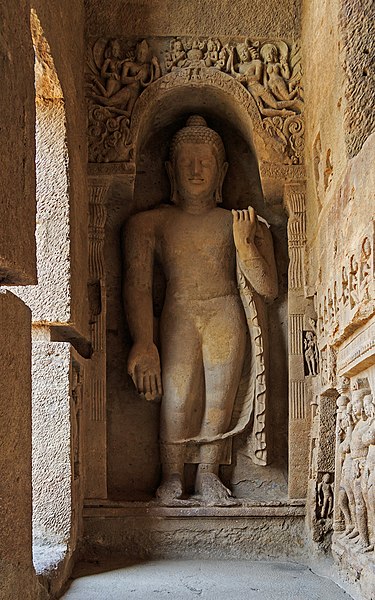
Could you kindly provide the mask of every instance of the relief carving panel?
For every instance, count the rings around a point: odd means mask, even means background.
[[[128,40],[99,38],[90,44],[86,67],[87,93],[89,116],[89,160],[94,163],[131,161],[134,152],[132,134],[135,125],[132,121],[132,114],[139,98],[146,89],[162,76],[165,85],[199,83],[222,85],[225,79],[214,74],[224,74],[240,83],[245,92],[239,100],[244,105],[249,105],[249,96],[253,100],[262,132],[271,144],[276,145],[284,156],[283,162],[295,165],[302,164],[304,145],[303,100],[301,54],[298,41],[290,47],[283,41],[261,42],[257,40],[223,41],[218,39],[158,38],[133,42]]]

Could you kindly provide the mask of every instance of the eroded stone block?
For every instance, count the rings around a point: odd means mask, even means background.
[[[32,505],[31,482],[31,318],[29,309],[17,298],[9,292],[1,292],[0,297],[0,326],[2,337],[0,348],[0,363],[2,367],[2,379],[0,397],[0,508],[1,512],[0,529],[0,599],[5,600],[17,600],[21,598],[32,600],[36,598],[36,579],[32,561],[32,530],[31,523]]]

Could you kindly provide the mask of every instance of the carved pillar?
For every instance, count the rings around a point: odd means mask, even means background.
[[[90,381],[87,391],[88,396],[86,420],[86,445],[85,498],[107,498],[107,434],[106,411],[106,294],[104,272],[104,245],[106,214],[105,199],[109,186],[109,181],[101,178],[90,177],[89,182],[89,209],[90,213],[89,226],[89,283],[88,287],[89,295],[91,340],[93,352],[91,360],[91,374]]]
[[[306,241],[306,224],[305,185],[301,183],[290,183],[285,185],[284,192],[284,204],[288,213],[288,234],[289,268],[288,276],[289,284],[288,288],[289,348],[289,490],[289,498],[302,498],[306,496],[307,489],[309,454],[309,439],[311,420],[305,377],[303,345],[303,335],[304,317],[309,300],[304,297],[304,252]]]

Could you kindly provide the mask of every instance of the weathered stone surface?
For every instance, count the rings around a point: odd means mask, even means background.
[[[88,339],[87,298],[88,255],[87,217],[88,203],[86,165],[87,161],[85,131],[86,121],[83,98],[83,75],[81,66],[84,60],[84,17],[83,2],[71,0],[62,7],[58,2],[47,2],[43,0],[37,0],[33,5],[49,48],[64,97],[65,125],[64,139],[60,139],[60,143],[66,145],[67,156],[65,165],[68,188],[66,192],[69,196],[69,215],[64,214],[64,219],[69,221],[69,285],[67,290],[64,285],[64,290],[53,288],[53,302],[50,298],[48,303],[51,307],[55,301],[60,306],[60,294],[71,298],[69,309],[69,322],[78,334]],[[49,197],[48,208],[53,211],[53,197]],[[53,226],[48,233],[48,238],[53,239]],[[56,258],[59,259],[58,248],[54,253]],[[63,266],[60,259],[56,264]],[[47,297],[47,289],[43,296]],[[60,118],[60,133],[62,134]]]
[[[35,240],[34,234],[35,226],[35,160],[34,126],[35,114],[34,91],[34,75],[33,71],[34,57],[29,27],[29,2],[22,0],[17,5],[17,11],[12,4],[2,3],[0,10],[0,18],[3,30],[1,48],[1,60],[4,85],[1,97],[0,142],[2,150],[1,159],[0,208],[0,283],[13,284],[35,284],[36,275]]]
[[[70,343],[34,341],[33,346],[33,519],[35,535],[50,538],[52,544],[64,544],[66,549],[69,540],[71,523],[71,453],[70,382]]]
[[[88,34],[100,36],[135,35],[139,36],[152,35],[216,35],[239,35],[246,36],[254,34],[260,37],[274,36],[278,37],[297,38],[299,31],[300,5],[299,0],[288,0],[281,3],[276,0],[263,1],[257,0],[250,7],[243,1],[233,3],[228,0],[215,0],[203,5],[197,0],[187,2],[183,0],[158,0],[151,5],[141,0],[131,2],[124,0],[112,1],[110,7],[97,0],[86,0],[85,4]]]
[[[373,41],[374,5],[370,2],[335,0],[331,2],[304,2],[302,21],[303,52],[305,59],[305,81],[307,164],[307,233],[308,255],[306,279],[308,294],[315,297],[317,317],[316,335],[319,354],[319,373],[314,385],[314,394],[320,394],[320,429],[323,435],[317,438],[314,432],[308,509],[314,540],[320,543],[325,536],[325,548],[333,531],[329,518],[322,519],[317,507],[317,491],[326,472],[334,482],[333,547],[335,559],[358,585],[364,598],[373,598],[373,577],[374,513],[372,494],[374,471],[374,416],[375,366],[373,333],[375,306],[374,273],[374,192],[373,169],[375,146],[372,91],[374,86],[373,74],[369,66],[373,60],[374,46]],[[333,446],[333,403],[337,397],[336,454],[334,470],[332,474]],[[327,56],[331,75],[329,80],[321,77],[328,67]]]
[[[85,542],[99,555],[111,552],[121,552],[123,556],[146,558],[192,559],[198,555],[203,559],[212,558],[267,558],[281,556],[299,557],[303,552],[306,539],[306,532],[304,522],[304,507],[291,505],[218,508],[178,509],[158,508],[149,504],[138,505],[119,503],[119,506],[86,507],[84,520]]]
[[[38,597],[36,577],[32,562],[32,523],[31,464],[31,318],[29,309],[17,298],[9,292],[1,292],[0,297],[0,326],[2,334],[2,342],[0,348],[0,363],[3,369],[0,397],[0,438],[1,442],[0,461],[1,476],[0,491],[1,520],[0,535],[0,599],[5,600],[16,600],[22,597],[28,600],[33,600]]]
[[[374,72],[372,67],[375,60],[375,8],[372,0],[340,0],[339,24],[341,39],[340,47],[346,79],[344,84],[345,100],[344,124],[345,130],[345,138],[348,156],[352,158],[360,151],[367,138],[375,131],[375,117],[373,107],[373,99],[375,84]]]

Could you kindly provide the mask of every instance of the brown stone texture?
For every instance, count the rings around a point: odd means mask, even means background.
[[[375,7],[372,0],[341,0],[341,4],[339,16],[339,28],[341,36],[340,48],[346,79],[344,86],[346,103],[344,117],[345,138],[348,156],[351,158],[359,152],[368,137],[375,129],[375,116],[373,108],[373,98],[375,86],[375,78],[373,66],[375,58]]]
[[[316,467],[318,471],[325,473],[327,472],[332,473],[334,472],[335,443],[335,427],[336,407],[335,398],[333,398],[322,396],[319,403],[319,430],[318,434],[319,452],[317,458],[317,463]]]
[[[304,508],[300,506],[260,506],[252,508],[210,509],[161,509],[147,505],[143,507],[128,505],[123,508],[109,508],[101,506],[98,518],[93,507],[87,507],[84,514],[85,526],[85,542],[94,554],[103,555],[113,554],[131,556],[143,559],[171,558],[192,559],[198,556],[202,559],[263,559],[283,556],[298,559],[304,551],[306,540],[306,533],[304,521]]]
[[[292,39],[298,37],[299,30],[300,4],[299,0],[290,0],[283,2],[272,0],[265,3],[261,0],[257,0],[249,5],[247,1],[233,2],[226,0],[216,0],[204,3],[197,0],[190,1],[182,0],[158,0],[151,3],[143,0],[118,0],[111,2],[110,11],[106,4],[97,0],[85,0],[88,35],[100,36],[107,35],[114,36],[123,35],[127,36],[180,35],[234,35],[267,37],[272,36]]]
[[[315,491],[321,472],[332,472],[333,448],[333,422],[334,398],[340,394],[341,378],[345,378],[349,398],[354,402],[358,389],[364,386],[374,394],[375,359],[373,337],[373,318],[375,307],[373,252],[374,246],[374,176],[375,144],[373,112],[373,72],[371,67],[374,51],[374,7],[372,2],[351,2],[336,0],[332,2],[306,2],[303,7],[302,34],[305,66],[307,169],[307,233],[308,245],[306,282],[310,293],[316,293],[315,306],[317,313],[317,341],[320,359],[320,372],[313,390],[321,394],[319,424],[320,432],[314,450],[318,479],[312,482],[311,506],[315,507]],[[372,545],[374,511],[368,496],[371,492],[372,454],[371,431],[373,416],[364,417],[359,407],[352,415],[349,403],[348,414],[344,411],[342,423],[337,424],[339,451],[335,464],[335,500],[333,550],[335,560],[351,579],[357,580],[363,597],[372,598],[374,579],[373,555],[365,549]],[[332,530],[328,520],[320,519],[323,533],[331,536]],[[367,446],[363,441],[361,426],[368,436]],[[341,537],[344,516],[347,536]],[[329,67],[330,77],[322,77]]]
[[[68,322],[72,324],[80,335],[88,337],[87,300],[88,251],[87,216],[88,206],[86,164],[87,160],[86,147],[86,118],[83,94],[83,83],[84,41],[83,37],[84,19],[83,1],[70,0],[62,5],[58,2],[47,2],[43,0],[38,0],[33,3],[49,46],[63,93],[66,123],[66,143],[68,155],[69,211],[69,263],[70,274],[69,279],[70,313]],[[62,291],[55,287],[54,293],[57,299]]]
[[[0,495],[1,516],[0,537],[0,599],[5,600],[15,600],[21,598],[32,600],[38,597],[36,579],[32,561],[32,539],[31,514],[32,510],[31,483],[31,318],[29,309],[17,298],[9,292],[1,292],[0,297],[0,326],[2,334],[2,340],[0,352],[0,362],[3,368],[0,401],[0,468],[1,472]]]
[[[28,1],[24,0],[17,3],[17,11],[11,3],[2,3],[0,10],[0,20],[2,24],[2,38],[0,54],[2,76],[4,84],[1,96],[0,141],[2,152],[2,159],[0,191],[0,283],[20,284],[35,283],[36,277],[35,242],[34,234],[35,226],[35,163],[34,122],[35,116],[33,67],[34,57],[29,27]]]
[[[57,544],[68,545],[71,525],[71,470],[71,417],[70,394],[70,343],[33,341],[33,363],[32,367],[33,385],[33,515],[34,536],[38,539],[45,537],[46,544]]]

